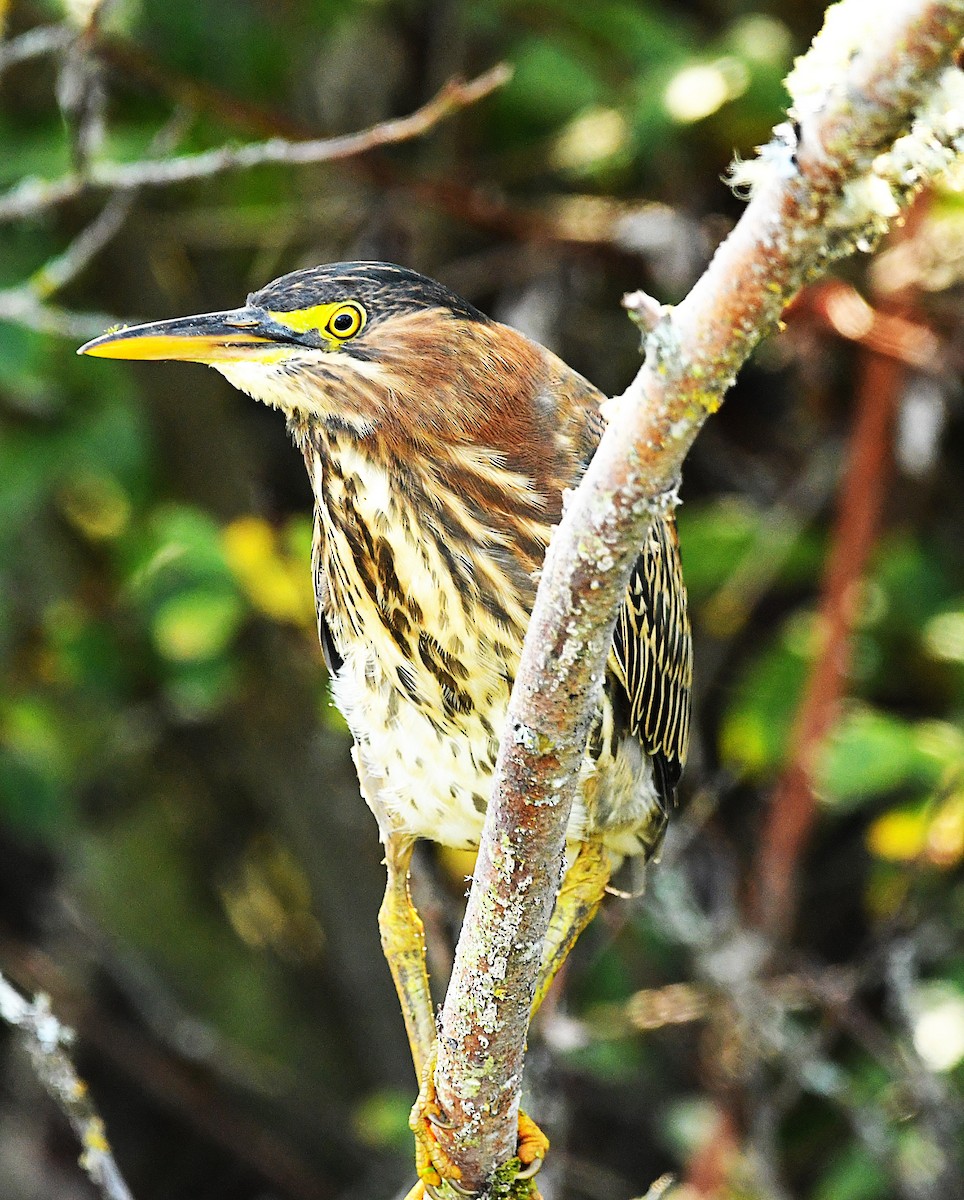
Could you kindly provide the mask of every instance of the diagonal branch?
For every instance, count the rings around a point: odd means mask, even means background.
[[[78,197],[91,187],[121,190],[143,187],[162,187],[270,164],[305,165],[345,160],[385,146],[419,138],[456,112],[481,100],[509,80],[511,69],[501,63],[471,81],[450,80],[429,102],[405,117],[379,123],[361,131],[331,138],[291,141],[280,137],[239,146],[228,146],[160,161],[92,162],[83,176],[73,173],[51,181],[27,179],[0,197],[0,222],[31,216]]]
[[[35,27],[11,40],[0,42],[0,76],[9,68],[34,59],[65,50],[77,35],[66,23]]]
[[[614,418],[550,546],[513,693],[499,760],[495,802],[490,806],[451,983],[441,1017],[436,1085],[440,1102],[455,1124],[437,1135],[462,1169],[462,1185],[479,1190],[514,1152],[518,1103],[531,1000],[544,937],[562,866],[566,824],[616,618],[634,559],[655,513],[674,504],[682,461],[707,416],[718,408],[738,369],[762,338],[777,328],[781,312],[805,282],[817,276],[835,258],[872,244],[922,181],[952,162],[964,141],[964,104],[952,109],[938,85],[964,30],[964,0],[905,0],[880,8],[848,0],[830,11],[827,28],[789,79],[795,124],[781,126],[752,172],[753,197],[742,218],[684,302],[661,318],[646,339],[644,367],[614,407]]]
[[[73,240],[64,251],[50,259],[21,284],[0,289],[0,321],[8,321],[39,332],[74,338],[90,338],[112,323],[114,319],[98,313],[67,311],[50,304],[51,297],[75,279],[120,231],[134,206],[138,193],[136,188],[113,193],[96,217]],[[157,134],[151,144],[151,151],[160,154],[170,151],[180,134],[183,124],[182,113],[177,113]]]

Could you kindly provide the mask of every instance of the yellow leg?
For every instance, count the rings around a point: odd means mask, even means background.
[[[409,868],[414,845],[413,838],[390,834],[386,840],[387,887],[379,913],[379,926],[383,950],[396,987],[417,1076],[421,1080],[432,1055],[436,1039],[435,1021],[426,965],[424,926],[411,900],[409,888]]]
[[[576,941],[598,910],[611,874],[611,865],[608,853],[600,842],[582,842],[575,859],[564,877],[552,914],[544,945],[542,965],[533,1003],[533,1014],[539,1009],[553,981]]]
[[[465,1194],[459,1184],[461,1172],[437,1140],[436,1129],[446,1123],[435,1098],[434,1077],[436,1038],[425,965],[423,928],[409,897],[407,879],[412,849],[411,840],[389,840],[386,857],[389,869],[389,882],[380,916],[383,946],[395,980],[420,1081],[420,1091],[409,1121],[416,1140],[416,1168],[419,1180],[405,1200],[446,1196]],[[608,854],[598,842],[584,842],[563,881],[550,922],[532,1012],[538,1009],[570,950],[599,907],[611,870]],[[539,1195],[532,1181],[546,1155],[550,1142],[526,1113],[520,1111],[516,1159],[509,1165],[514,1173],[502,1182],[509,1200],[531,1200]]]

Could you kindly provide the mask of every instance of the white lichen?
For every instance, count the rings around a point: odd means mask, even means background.
[[[797,58],[785,82],[791,101],[791,111],[801,120],[815,116],[825,109],[834,93],[842,92],[847,86],[850,62],[867,44],[875,41],[879,33],[881,14],[879,0],[842,0],[826,11],[823,25],[805,54]]]
[[[878,156],[869,168],[844,184],[839,199],[823,220],[834,233],[827,256],[832,259],[855,249],[871,250],[904,206],[925,183],[936,181],[959,165],[964,145],[964,75],[955,67],[948,67],[936,80],[914,115],[907,133],[896,139],[892,147]],[[880,36],[880,6],[873,0],[842,0],[827,11],[824,25],[807,53],[798,59],[785,84],[791,98],[788,113],[793,121],[775,127],[773,140],[759,150],[756,160],[734,162],[727,180],[739,196],[749,198],[767,182],[797,173],[797,129],[818,127],[823,113],[845,98],[849,65],[854,56]]]
[[[956,68],[949,68],[940,75],[912,121],[907,133],[898,138],[889,150],[877,156],[869,170],[845,184],[839,203],[828,212],[826,225],[834,234],[830,244],[830,256],[835,257],[854,249],[865,251],[872,249],[902,209],[924,185],[939,182],[961,165],[964,148],[964,75]]]
[[[939,180],[960,167],[964,143],[964,75],[957,67],[950,67],[941,74],[926,101],[919,109],[907,133],[896,140],[890,151],[879,156],[873,165],[872,171],[898,192],[914,192],[925,182]]]

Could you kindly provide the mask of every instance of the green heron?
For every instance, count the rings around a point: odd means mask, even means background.
[[[359,782],[385,842],[388,883],[379,918],[383,946],[396,984],[417,1073],[430,1073],[436,1034],[420,919],[409,897],[408,876],[413,843],[423,837],[457,848],[478,847],[506,708],[545,550],[566,490],[576,486],[603,433],[602,393],[549,351],[487,316],[437,282],[402,267],[377,262],[351,262],[295,271],[253,293],[243,308],[119,329],[83,346],[86,354],[125,359],[183,360],[209,364],[247,394],[283,411],[308,471],[315,498],[313,569],[320,636],[336,702],[352,730]],[[691,639],[674,522],[658,518],[639,557],[616,625],[600,707],[588,739],[578,792],[568,826],[568,869],[553,912],[534,1002],[538,1006],[567,953],[601,901],[613,867],[627,855],[652,856],[660,846],[686,753],[691,689]],[[419,1177],[430,1190],[459,1172],[433,1144],[431,1121],[444,1122],[423,1086],[422,1122],[416,1120]],[[547,1144],[531,1123],[521,1118],[519,1155],[530,1170],[538,1166]]]

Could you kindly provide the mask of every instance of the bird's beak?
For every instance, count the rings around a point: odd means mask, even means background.
[[[265,328],[265,315],[252,307],[149,323],[113,330],[79,347],[78,353],[107,358],[150,360],[180,360],[214,365],[237,361],[275,362],[291,353],[291,346],[280,345]]]

